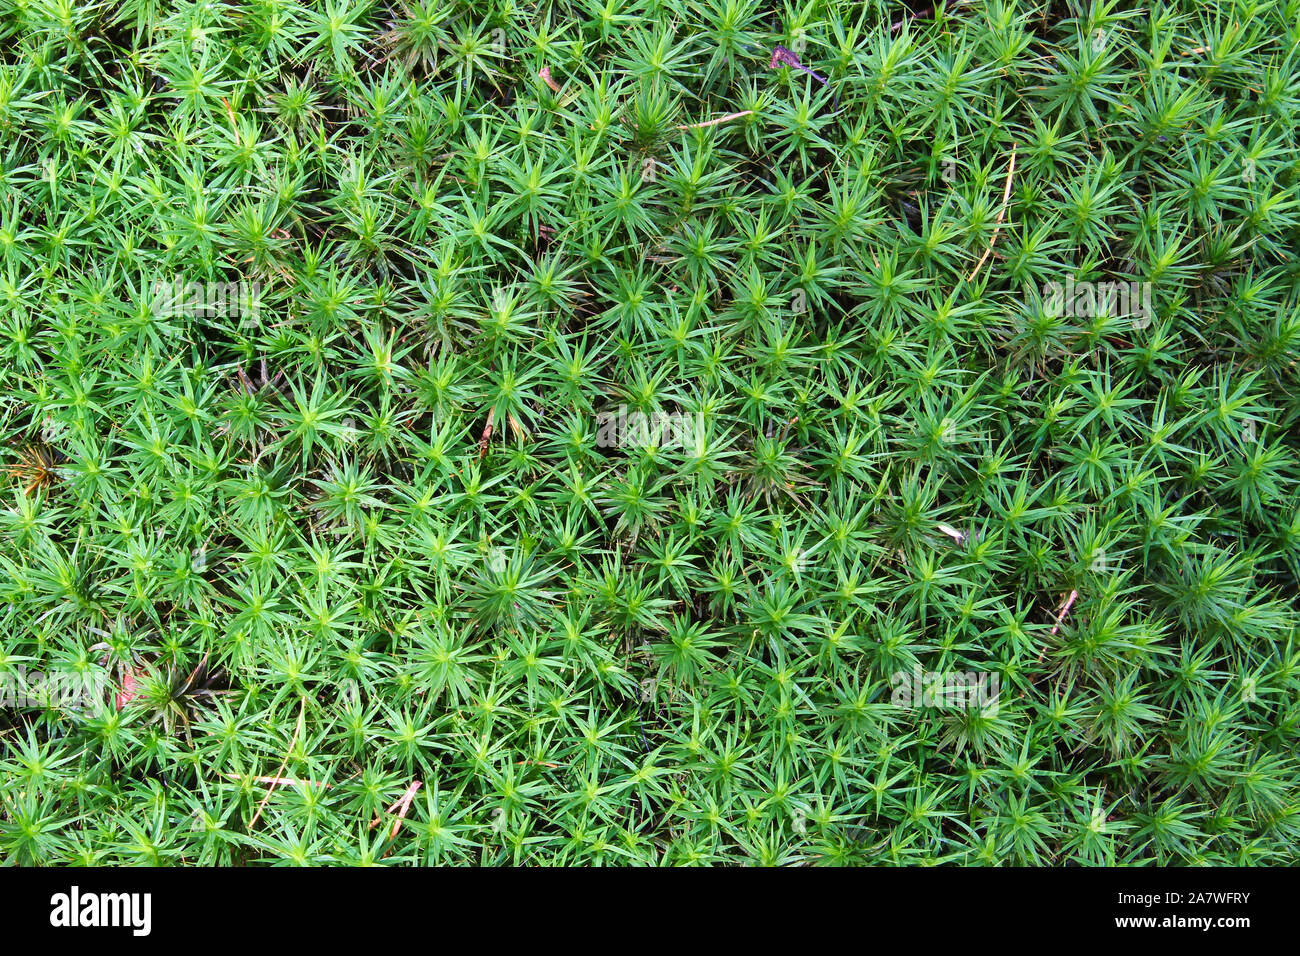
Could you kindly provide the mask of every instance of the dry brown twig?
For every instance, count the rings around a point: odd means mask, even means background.
[[[401,797],[387,808],[387,812],[391,813],[396,812],[396,816],[389,834],[389,841],[395,839],[413,800],[416,794],[422,785],[422,781],[414,780]],[[370,829],[377,827],[382,821],[381,816],[377,816],[370,824]]]
[[[1078,596],[1077,590],[1072,590],[1057,616],[1056,621],[1051,630],[1050,634],[1054,636],[1057,632],[1064,618],[1069,611]]]
[[[478,457],[480,461],[486,455],[494,429],[493,425],[495,416],[495,406],[489,410],[488,418],[480,439]]]
[[[677,126],[677,130],[686,130],[709,127],[723,123],[742,117],[749,115],[753,115],[754,110],[747,110],[729,114],[710,120],[697,123]]]
[[[1078,596],[1077,590],[1072,590],[1057,614],[1056,620],[1049,634],[1055,637],[1063,620],[1069,611]],[[1045,644],[1038,657],[1037,662],[1041,664],[1046,654],[1047,648]]]
[[[237,144],[238,144],[240,135],[235,113],[228,100],[224,96],[221,99],[226,111],[232,125],[232,131]]]
[[[995,222],[995,227],[987,248],[972,272],[967,278],[967,282],[972,281],[979,272],[991,254],[998,238],[1007,210],[1016,160],[1017,150],[1013,147],[1010,159],[1001,207]]]
[[[280,767],[272,777],[282,779],[283,772],[302,732],[305,718],[305,707],[306,697],[300,699],[299,716],[293,737]],[[256,824],[266,804],[269,800],[277,784],[271,783],[265,796],[259,804],[256,813],[247,828],[250,832]]]
[[[933,13],[933,7],[928,7],[921,10],[913,12],[910,18],[902,18],[891,24],[890,29],[891,33],[895,32],[910,20],[920,19]]]

